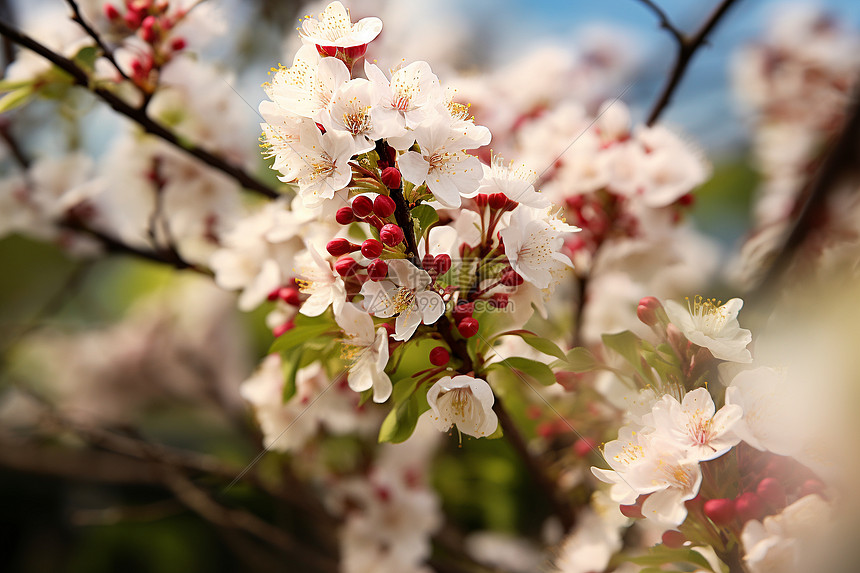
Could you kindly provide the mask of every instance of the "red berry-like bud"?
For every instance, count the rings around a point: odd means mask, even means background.
[[[467,318],[471,318],[474,311],[474,306],[475,306],[473,302],[459,302],[454,308],[452,314],[455,322],[459,323]]]
[[[383,195],[378,195],[373,203],[373,210],[375,214],[384,219],[390,217],[395,212],[396,206],[395,202],[390,197]]]
[[[479,322],[475,318],[469,317],[459,322],[458,327],[457,327],[460,334],[465,338],[469,338],[476,335],[479,329]]]
[[[695,196],[690,193],[687,193],[679,198],[677,201],[679,205],[687,207],[692,206],[695,202]]]
[[[381,177],[382,182],[390,189],[395,189],[400,188],[402,180],[400,171],[394,167],[387,167],[382,170]]]
[[[388,265],[383,259],[375,259],[367,266],[367,272],[370,279],[374,281],[380,281],[386,278],[388,274]]]
[[[384,225],[380,231],[380,239],[382,243],[390,247],[393,247],[403,242],[405,237],[402,229],[398,225],[389,223]]]
[[[143,19],[143,14],[136,10],[128,10],[123,17],[123,19],[127,26],[133,30],[137,30],[140,26]]]
[[[373,202],[369,197],[362,195],[355,198],[352,202],[352,209],[356,217],[361,218],[367,217],[373,210]]]
[[[486,194],[481,193],[476,196],[475,199],[477,205],[480,209],[484,209],[488,204],[489,196]]]
[[[515,271],[510,267],[501,272],[500,281],[504,286],[517,286],[523,283],[524,279]]]
[[[382,243],[375,239],[367,239],[362,243],[361,247],[361,251],[362,255],[370,259],[374,259],[378,257],[382,253],[383,247]]]
[[[145,71],[144,67],[140,60],[134,58],[130,63],[131,69],[133,75],[138,77],[144,75]]]
[[[667,548],[676,549],[683,547],[687,540],[687,539],[682,532],[675,530],[666,530],[662,536],[662,542]]]
[[[273,290],[267,295],[267,299],[269,302],[273,302],[279,298],[280,287]]]
[[[278,291],[278,298],[279,298],[288,304],[294,306],[299,306],[300,302],[300,293],[299,289],[294,286],[288,287],[281,287]]]
[[[142,39],[148,43],[154,43],[157,38],[157,32],[155,28],[156,24],[156,19],[154,16],[150,15],[144,18],[141,24]]]
[[[342,277],[346,277],[355,273],[358,263],[351,257],[346,256],[341,258],[335,263],[334,268],[337,273]]]
[[[109,3],[104,5],[103,11],[106,18],[111,21],[116,20],[121,17],[116,7]]]
[[[450,255],[446,254],[442,254],[435,257],[434,262],[434,266],[439,275],[445,274],[452,266],[452,261]]]
[[[435,259],[432,254],[426,253],[422,259],[422,268],[426,271],[431,272],[429,271],[435,270]]]
[[[495,308],[506,308],[509,303],[509,295],[504,293],[495,293],[490,298],[492,306]]]
[[[180,37],[172,39],[171,46],[172,50],[177,52],[183,50],[187,47],[187,43],[185,39]]]
[[[620,505],[619,508],[621,513],[626,517],[633,519],[643,519],[644,517],[642,511],[641,504],[633,504],[629,505]]]
[[[293,329],[295,325],[292,319],[281,325],[274,328],[272,332],[275,337],[278,337],[289,331]]]
[[[779,510],[786,506],[786,496],[785,489],[780,481],[772,477],[768,477],[760,481],[756,489],[756,493],[764,502],[769,509],[775,510]]]
[[[703,507],[705,515],[715,524],[719,526],[724,526],[729,524],[734,519],[736,514],[735,503],[733,500],[722,498],[717,499],[712,499],[705,502]]]
[[[764,513],[764,504],[761,498],[755,492],[747,492],[740,495],[735,501],[735,512],[742,523],[763,517]]]
[[[396,329],[395,326],[390,323],[384,323],[380,325],[385,328],[388,334],[388,336],[392,336],[396,333]]]
[[[355,216],[353,212],[352,208],[344,206],[338,209],[335,215],[335,219],[338,223],[342,225],[346,225],[351,223],[355,221]]]
[[[803,497],[814,494],[822,494],[825,488],[824,484],[820,481],[816,479],[809,479],[804,481],[799,490],[799,495]]]
[[[502,193],[494,193],[489,195],[488,202],[491,209],[503,209],[506,205],[508,200],[506,196]]]
[[[662,308],[662,305],[658,299],[652,296],[641,298],[637,308],[637,315],[641,322],[649,326],[655,326],[659,321],[657,315],[657,311]]]
[[[519,204],[517,201],[508,198],[504,208],[505,211],[511,211],[515,209]]]
[[[450,358],[450,354],[448,350],[442,346],[438,346],[431,350],[429,356],[430,362],[435,366],[444,366],[449,362]]]
[[[338,257],[358,250],[360,247],[352,243],[348,239],[342,238],[337,238],[328,242],[325,249],[333,256]]]
[[[583,458],[589,455],[593,451],[594,445],[590,439],[583,438],[576,441],[573,446],[574,453],[579,457]]]

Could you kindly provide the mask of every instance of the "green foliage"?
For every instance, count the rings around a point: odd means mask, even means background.
[[[556,378],[549,366],[541,362],[520,357],[511,357],[489,366],[488,370],[492,371],[501,368],[508,368],[526,375],[544,386],[550,386],[556,383]]]
[[[32,100],[36,93],[32,84],[28,84],[7,93],[0,99],[0,113],[4,113],[15,109],[24,106]]]
[[[424,235],[430,228],[433,225],[439,221],[439,216],[435,209],[434,209],[428,205],[423,204],[415,207],[411,210],[413,221],[415,228],[415,234],[416,240],[424,236]]]
[[[598,361],[588,349],[583,347],[576,347],[567,352],[564,358],[567,367],[570,371],[579,373],[596,370],[600,368]]]
[[[408,439],[413,433],[420,415],[429,409],[426,397],[428,385],[424,384],[416,391],[410,394],[408,398],[393,408],[386,417],[381,426],[379,434],[379,442],[385,442],[400,443]]]
[[[550,340],[531,333],[524,333],[520,335],[525,342],[537,350],[545,354],[554,356],[559,359],[566,360],[566,355],[555,343]]]
[[[616,334],[604,334],[602,337],[604,345],[615,352],[633,367],[634,371],[641,376],[644,383],[652,383],[655,381],[652,372],[646,363],[644,363],[642,354],[643,342],[639,337],[629,331],[624,331]]]
[[[650,549],[646,555],[635,557],[626,558],[625,560],[645,567],[653,567],[655,571],[666,571],[659,566],[670,564],[685,565],[692,565],[697,569],[702,569],[713,572],[714,570],[708,562],[702,555],[691,548],[681,548],[673,549],[661,544]]]

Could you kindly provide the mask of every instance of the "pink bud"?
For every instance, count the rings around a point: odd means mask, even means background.
[[[181,37],[178,37],[173,39],[171,43],[171,47],[173,51],[178,52],[183,50],[187,47],[187,43],[185,39]]]
[[[507,307],[509,303],[509,295],[505,293],[494,293],[490,299],[493,307],[502,309]]]
[[[367,266],[367,272],[370,279],[374,281],[380,281],[386,278],[388,274],[388,265],[383,259],[375,259]]]
[[[103,9],[105,17],[112,22],[120,18],[120,14],[115,6],[109,3],[105,4]]]
[[[428,253],[423,256],[422,261],[422,267],[425,271],[430,272],[435,270],[435,259],[433,255]]]
[[[384,219],[390,217],[395,212],[396,206],[395,202],[390,197],[383,195],[378,195],[373,203],[373,210],[375,214]]]
[[[368,197],[364,195],[356,196],[352,203],[352,209],[357,218],[362,218],[367,217],[373,210],[373,201]]]
[[[619,508],[621,513],[625,516],[632,519],[643,519],[644,517],[642,511],[641,504],[633,504],[629,505],[620,505]]]
[[[140,26],[142,22],[143,18],[143,13],[136,10],[129,9],[123,17],[124,21],[129,28],[133,30],[137,30]]]
[[[158,34],[156,28],[156,24],[157,22],[155,16],[149,15],[144,18],[141,24],[141,33],[143,40],[149,43],[153,43],[157,40]]]
[[[300,293],[298,289],[294,285],[289,287],[281,287],[278,291],[277,296],[282,300],[288,304],[294,306],[299,306],[300,302]]]
[[[383,247],[382,243],[375,239],[367,239],[362,243],[361,248],[361,252],[363,256],[370,259],[374,259],[378,257],[382,253]]]
[[[585,438],[581,438],[576,441],[573,446],[574,453],[579,457],[583,458],[589,455],[593,450],[594,445],[591,440]]]
[[[442,346],[438,346],[431,350],[429,356],[430,362],[435,366],[444,366],[449,362],[450,358],[450,354],[448,350]]]
[[[380,239],[382,243],[390,247],[393,247],[403,242],[404,238],[403,230],[397,225],[388,223],[380,231]]]
[[[356,268],[358,267],[358,263],[353,258],[348,256],[344,256],[337,261],[334,266],[335,271],[342,277],[346,277],[355,273]]]
[[[659,321],[657,315],[658,309],[662,309],[662,305],[658,299],[652,296],[648,296],[640,299],[637,309],[637,315],[640,321],[649,326],[653,326],[657,325]]]
[[[469,338],[476,335],[479,329],[479,322],[475,318],[469,317],[459,322],[457,327],[460,334],[465,338]]]
[[[764,505],[762,500],[755,492],[747,492],[740,495],[735,501],[735,510],[738,517],[742,523],[763,517],[764,513]]]
[[[666,530],[662,536],[662,542],[667,548],[676,549],[683,547],[687,540],[687,539],[682,532],[675,530]]]
[[[434,261],[434,265],[439,275],[445,274],[452,266],[452,261],[450,255],[446,254],[440,254],[435,257]]]
[[[400,188],[402,181],[401,173],[396,167],[386,167],[381,174],[381,181],[390,189],[396,189]]]
[[[509,267],[503,271],[502,271],[500,279],[501,284],[508,286],[517,286],[523,283],[524,279],[510,267]]]
[[[804,497],[808,495],[817,494],[821,495],[825,488],[824,484],[820,481],[816,479],[806,479],[801,486],[799,492],[800,497]]]
[[[779,510],[786,506],[786,496],[785,489],[780,481],[771,477],[761,479],[756,489],[756,493],[771,510]]]
[[[734,519],[736,514],[735,503],[733,500],[722,498],[707,500],[703,506],[705,515],[715,524],[719,526],[728,525]]]
[[[343,238],[337,238],[328,242],[325,249],[333,256],[337,257],[359,250],[359,246],[352,243],[347,239]]]
[[[344,206],[338,209],[335,215],[335,219],[338,223],[342,225],[346,225],[351,223],[355,221],[355,216],[352,208]]]
[[[272,332],[275,337],[278,337],[289,331],[293,329],[295,325],[292,319],[281,325],[274,328]]]
[[[482,210],[488,205],[489,195],[481,193],[476,196],[475,199],[477,206]]]

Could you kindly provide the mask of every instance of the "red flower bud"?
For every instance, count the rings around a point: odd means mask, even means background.
[[[642,511],[641,504],[633,504],[629,505],[620,505],[619,508],[621,513],[626,517],[633,519],[643,519],[644,517]]]
[[[662,309],[662,305],[658,299],[652,296],[648,296],[641,299],[637,308],[637,315],[641,322],[649,326],[653,326],[657,325],[659,321],[657,317],[657,313],[658,309]]]
[[[367,266],[367,272],[370,279],[374,281],[380,281],[386,278],[388,274],[388,265],[383,259],[375,259]]]
[[[703,506],[705,515],[715,524],[719,526],[724,526],[729,524],[734,519],[736,514],[735,503],[733,500],[722,498],[707,500]]]
[[[351,223],[355,221],[355,216],[353,212],[352,208],[344,206],[338,209],[335,215],[335,219],[338,223],[342,225],[346,225]]]
[[[333,256],[338,257],[358,250],[360,247],[352,243],[348,239],[342,238],[337,238],[328,242],[325,249]]]
[[[662,542],[667,548],[676,549],[683,547],[687,539],[684,534],[676,530],[666,530],[662,536]]]
[[[299,289],[294,286],[287,287],[283,287],[279,288],[276,296],[288,304],[294,306],[299,306],[300,302],[300,293]]]
[[[488,202],[490,208],[495,210],[502,209],[506,206],[508,200],[506,196],[502,193],[494,193],[489,195]]]
[[[517,286],[523,283],[524,279],[515,271],[510,267],[501,272],[500,280],[501,284],[505,286]]]
[[[187,45],[187,43],[185,39],[181,37],[178,37],[173,39],[171,43],[171,47],[173,51],[177,52],[181,51],[185,49]]]
[[[435,269],[435,259],[433,255],[426,253],[422,259],[422,266],[424,270],[429,272]]]
[[[116,20],[121,17],[116,7],[109,3],[104,5],[103,11],[106,18],[111,21]]]
[[[515,209],[519,204],[517,201],[511,199],[507,199],[507,201],[504,207],[504,211],[511,211]]]
[[[143,19],[143,14],[136,10],[128,10],[123,17],[124,21],[129,28],[133,30],[137,30],[140,26]]]
[[[150,14],[142,20],[141,27],[142,39],[148,43],[154,43],[157,39],[158,32],[155,28],[156,24],[156,18]]]
[[[293,329],[295,325],[292,319],[281,325],[274,328],[272,332],[275,337],[278,337],[289,331]]]
[[[459,302],[454,308],[452,314],[454,321],[458,323],[467,318],[472,317],[474,310],[474,306],[475,306],[473,302]]]
[[[380,325],[385,328],[389,336],[395,335],[396,331],[395,326],[390,323],[384,323]]]
[[[452,261],[450,255],[446,254],[440,254],[435,257],[434,262],[434,266],[436,270],[439,275],[445,274],[452,266]]]
[[[482,211],[488,204],[489,195],[481,193],[476,196],[475,199],[477,205]]]
[[[479,322],[475,318],[469,317],[459,322],[457,327],[460,334],[465,338],[469,338],[477,334],[479,329]]]
[[[594,445],[591,440],[584,438],[576,440],[573,446],[574,453],[579,457],[583,458],[589,455],[593,451]]]
[[[363,256],[370,259],[374,259],[378,257],[382,253],[383,247],[382,243],[375,239],[366,239],[362,244],[360,249]]]
[[[380,239],[382,243],[390,247],[394,247],[404,241],[404,234],[402,229],[398,225],[389,223],[384,225],[380,232]]]
[[[740,495],[735,501],[735,512],[742,523],[755,519],[759,519],[764,516],[764,504],[761,498],[755,492],[747,492]]]
[[[824,484],[820,481],[816,479],[806,479],[801,486],[799,492],[800,497],[804,497],[808,495],[817,494],[821,495],[825,488]]]
[[[764,502],[769,509],[775,510],[779,510],[786,506],[786,496],[785,489],[780,481],[772,477],[768,477],[760,481],[756,489],[756,493]]]
[[[337,273],[342,277],[346,277],[350,275],[354,274],[358,264],[352,257],[346,256],[341,258],[335,263],[334,268]]]
[[[450,358],[450,354],[448,350],[442,346],[438,346],[431,350],[429,354],[429,358],[431,363],[435,366],[444,366],[449,362]]]
[[[381,177],[382,182],[390,189],[396,189],[400,188],[402,180],[400,171],[394,167],[387,167],[382,170]]]
[[[352,210],[357,218],[364,218],[371,214],[373,210],[373,201],[368,197],[364,195],[355,197],[352,202]]]
[[[490,298],[492,306],[495,308],[506,308],[509,303],[509,295],[504,293],[495,293]]]
[[[383,195],[378,195],[373,203],[373,210],[375,214],[384,219],[390,217],[395,212],[396,206],[395,202],[390,197]]]

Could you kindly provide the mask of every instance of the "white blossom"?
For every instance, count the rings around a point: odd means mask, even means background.
[[[485,437],[494,433],[498,425],[498,418],[492,408],[495,399],[492,390],[485,380],[463,375],[453,377],[447,376],[437,381],[429,390],[426,398],[431,410],[426,414],[438,430],[446,431],[455,425],[458,431],[474,437]]]
[[[319,19],[309,16],[303,20],[299,32],[303,40],[317,46],[329,46],[343,48],[347,48],[365,45],[375,39],[381,31],[383,26],[382,22],[379,18],[373,17],[364,18],[353,24],[348,10],[338,0],[329,4],[320,15]]]
[[[716,359],[745,363],[751,362],[752,358],[747,346],[753,340],[749,330],[740,328],[737,316],[743,305],[743,300],[734,298],[721,305],[716,299],[705,299],[697,295],[691,306],[688,299],[687,309],[673,300],[665,301],[665,308],[671,322],[676,325],[691,343],[709,349]]]
[[[506,255],[515,271],[538,288],[549,288],[557,280],[556,275],[574,266],[569,258],[561,252],[564,241],[563,234],[580,230],[565,223],[549,210],[533,209],[521,204],[513,211],[510,224],[507,228],[501,231]]]
[[[375,332],[372,319],[369,314],[360,309],[353,303],[346,303],[341,310],[335,314],[335,320],[347,336],[343,341],[343,356],[349,363],[348,381],[350,388],[360,393],[373,387],[373,401],[379,403],[385,402],[391,394],[392,386],[390,379],[385,372],[389,357],[387,330],[383,327],[377,328]]]
[[[309,245],[306,251],[296,256],[297,272],[297,282],[302,293],[310,296],[303,302],[299,312],[307,316],[320,316],[330,305],[337,317],[346,302],[346,289],[342,278],[334,271],[329,263],[321,257],[314,247]]]

